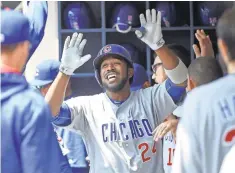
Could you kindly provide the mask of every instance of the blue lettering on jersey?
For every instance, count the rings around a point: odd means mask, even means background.
[[[134,124],[136,131],[137,129],[137,134],[139,137],[143,137],[144,136],[144,132],[143,131],[138,120],[134,120]]]
[[[106,138],[104,134],[106,128],[107,130],[108,128],[108,124],[103,124],[102,126],[102,130],[103,140],[105,142],[109,141],[108,140],[107,136]]]
[[[130,120],[129,123],[130,131],[131,129],[132,139],[133,139],[137,138],[136,134],[137,136],[136,131],[134,125],[133,120]]]
[[[230,96],[229,98],[224,98],[224,99],[219,101],[218,104],[221,111],[221,115],[223,115],[223,118],[228,119],[229,119],[233,116],[235,116],[234,111],[235,113],[235,94],[233,97],[232,95],[232,100]]]
[[[148,120],[147,119],[143,119],[142,122],[146,130],[148,136],[152,136],[152,129]]]
[[[143,119],[141,120],[131,120],[125,123],[126,122],[123,122],[118,125],[115,123],[114,122],[110,123],[102,124],[101,128],[102,130],[103,141],[106,142],[111,142],[121,140],[127,141],[126,140],[139,138],[145,136],[152,136],[152,129],[150,124],[148,120],[147,119]]]
[[[129,139],[128,135],[124,135],[124,133],[123,129],[127,127],[126,126],[125,123],[120,123],[119,126],[122,137],[123,140],[128,140]]]

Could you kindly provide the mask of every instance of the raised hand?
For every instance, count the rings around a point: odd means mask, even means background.
[[[83,51],[87,41],[86,39],[81,39],[83,38],[83,34],[79,33],[80,34],[74,33],[73,32],[72,38],[70,41],[70,36],[67,37],[65,41],[64,46],[63,53],[61,61],[60,70],[61,72],[67,75],[72,75],[75,70],[81,66],[91,58],[91,55],[89,54],[83,56]]]
[[[135,33],[140,40],[141,40],[148,45],[151,49],[155,51],[156,50],[163,46],[165,44],[165,40],[164,42],[162,32],[161,25],[161,12],[158,12],[158,14],[156,14],[156,10],[154,9],[153,9],[150,11],[148,8],[146,11],[146,19],[144,15],[145,14],[140,14],[139,19],[140,17],[141,28],[135,31]]]
[[[204,31],[205,30],[197,30],[195,34],[196,37],[199,42],[200,49],[195,43],[193,46],[194,52],[196,56],[196,58],[201,57],[215,57],[213,48],[212,43],[208,34],[207,36]]]

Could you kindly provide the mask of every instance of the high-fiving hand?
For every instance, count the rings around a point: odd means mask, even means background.
[[[87,41],[88,40],[84,39],[82,41],[83,35],[84,34],[78,33],[80,34],[74,33],[71,40],[70,41],[70,36],[67,37],[65,41],[64,46],[62,58],[61,60],[60,71],[65,74],[70,76],[71,75],[72,75],[75,70],[81,66],[91,58],[91,55],[89,54],[82,56],[83,55],[83,51]]]
[[[140,17],[141,28],[135,31],[135,33],[140,40],[141,40],[148,45],[151,49],[155,51],[156,50],[163,46],[165,44],[165,40],[164,42],[162,32],[161,25],[161,12],[158,12],[158,14],[156,14],[156,10],[154,9],[152,9],[151,13],[149,9],[148,8],[146,11],[146,18],[145,20],[144,14],[140,14],[139,19]]]
[[[199,42],[200,49],[195,43],[193,46],[194,52],[196,56],[196,58],[201,57],[215,57],[213,48],[212,43],[208,34],[207,36],[204,31],[205,30],[197,30],[195,34],[196,37]]]
[[[176,131],[179,120],[174,117],[173,115],[168,115],[170,116],[167,116],[166,120],[158,126],[155,129],[152,133],[154,137],[153,137],[155,141],[159,141],[158,140],[163,138],[170,130],[174,138],[175,141],[176,139]]]

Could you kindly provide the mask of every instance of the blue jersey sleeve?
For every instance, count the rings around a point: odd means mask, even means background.
[[[167,79],[165,85],[166,89],[168,93],[171,97],[174,102],[177,103],[178,103],[183,100],[184,97],[186,93],[185,87],[181,86],[178,86],[175,84],[169,79]]]
[[[30,31],[31,45],[29,53],[28,59],[28,61],[39,45],[42,39],[43,39],[44,33],[45,28],[48,15],[48,5],[46,1],[30,1],[27,12],[25,15],[27,16],[30,22]]]
[[[64,168],[64,161],[63,157],[62,152],[57,141],[56,136],[51,123],[50,122],[50,118],[51,114],[49,109],[45,104],[44,108],[40,107],[32,106],[26,110],[25,114],[31,114],[29,119],[25,119],[24,125],[21,131],[21,143],[20,154],[19,152],[21,158],[24,162],[21,163],[22,167],[22,172],[27,173],[57,173],[61,172]],[[71,173],[71,170],[66,172]]]
[[[71,119],[71,113],[69,107],[68,108],[67,104],[63,103],[60,109],[60,110],[59,114],[55,117],[52,117],[52,122],[54,125],[61,126],[69,126],[67,125],[71,124],[72,120]]]

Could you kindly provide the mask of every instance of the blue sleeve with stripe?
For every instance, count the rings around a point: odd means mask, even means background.
[[[68,108],[67,104],[63,103],[60,109],[60,110],[59,114],[55,117],[52,117],[52,122],[54,125],[61,126],[69,126],[67,125],[71,124],[72,120],[71,119],[71,113],[69,107]]]
[[[179,103],[185,95],[186,93],[185,87],[181,86],[178,86],[175,84],[169,79],[168,78],[165,84],[166,89],[168,93],[171,97],[175,103]]]

